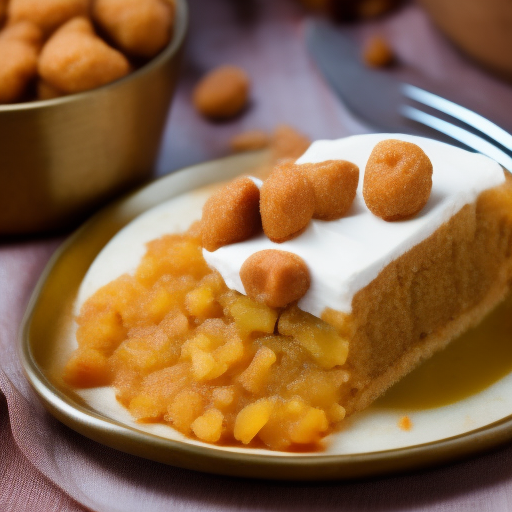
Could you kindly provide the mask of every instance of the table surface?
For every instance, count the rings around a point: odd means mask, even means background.
[[[491,453],[440,468],[403,475],[356,482],[314,483],[261,482],[208,475],[170,467],[128,455],[100,445],[83,437],[59,423],[43,410],[24,378],[16,353],[17,333],[28,298],[44,266],[63,238],[32,238],[0,245],[0,467],[0,511],[149,511],[312,510],[391,511],[499,511],[512,510],[512,446],[508,445]],[[160,175],[193,163],[229,154],[228,142],[231,136],[247,129],[273,130],[280,123],[291,124],[312,138],[336,138],[367,131],[364,126],[351,116],[326,85],[307,54],[302,33],[308,15],[292,0],[190,0],[191,26],[182,79],[175,96],[156,169]],[[441,36],[417,5],[409,5],[385,19],[359,25],[350,29],[359,39],[378,31],[390,39],[403,65],[416,67],[434,80],[457,89],[463,87],[485,111],[512,105],[512,87],[486,74],[463,56]],[[202,73],[225,62],[240,65],[248,71],[252,80],[252,101],[247,113],[232,122],[214,124],[201,119],[192,108],[190,100],[192,88]]]

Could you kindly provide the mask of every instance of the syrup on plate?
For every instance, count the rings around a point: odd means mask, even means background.
[[[416,410],[434,408],[448,405],[480,392],[512,371],[512,293],[476,327],[470,330],[455,340],[445,349],[432,357],[390,389],[385,395],[375,402],[373,407]]]

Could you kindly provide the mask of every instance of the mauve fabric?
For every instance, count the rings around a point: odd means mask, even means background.
[[[163,465],[121,453],[93,442],[62,425],[45,412],[24,378],[17,356],[17,333],[26,304],[37,278],[61,239],[40,239],[0,245],[0,512],[91,511],[111,512],[204,511],[308,511],[312,510],[395,511],[512,511],[512,446],[508,445],[492,453],[441,468],[399,476],[356,482],[317,483],[288,483],[241,480],[192,472]],[[191,30],[182,81],[177,91],[170,122],[165,133],[157,170],[160,175],[189,164],[226,154],[229,137],[245,129],[256,128],[271,129],[284,122],[294,125],[313,138],[336,138],[365,130],[344,109],[325,84],[307,55],[303,38],[304,15],[292,0],[263,0],[256,2],[232,0],[191,0]],[[378,29],[390,38],[404,63],[423,69],[431,78],[447,83],[463,84],[466,90],[485,110],[512,104],[512,87],[488,76],[465,59],[433,28],[419,8],[411,5],[387,19],[356,28],[359,38]],[[191,88],[199,76],[212,67],[224,63],[240,64],[250,73],[253,82],[252,105],[246,114],[231,123],[210,124],[197,116],[190,104]]]

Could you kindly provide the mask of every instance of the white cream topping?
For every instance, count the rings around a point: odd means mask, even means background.
[[[330,141],[326,140],[314,142],[297,163],[315,163],[333,159],[349,160],[359,166],[360,174],[359,185],[354,203],[346,216],[336,221],[313,220],[305,232],[295,239],[279,244],[273,243],[263,234],[241,243],[225,246],[213,252],[202,251],[209,266],[219,271],[229,288],[245,293],[239,274],[241,266],[250,255],[265,249],[278,249],[295,253],[304,259],[309,268],[311,276],[311,288],[298,304],[301,309],[319,317],[326,307],[350,314],[354,295],[377,277],[384,267],[427,238],[465,205],[474,202],[481,192],[501,184],[506,180],[499,164],[485,156],[469,152],[434,140],[399,134],[372,134],[356,136]],[[423,149],[433,164],[433,187],[428,203],[419,214],[409,221],[387,222],[373,215],[365,205],[362,195],[362,188],[366,163],[373,148],[380,141],[390,138],[413,142]]]

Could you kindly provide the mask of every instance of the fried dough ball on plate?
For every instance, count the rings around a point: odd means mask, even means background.
[[[388,139],[380,142],[374,147],[366,165],[363,187],[363,196],[367,207],[375,215],[387,221],[398,221],[412,216],[418,213],[427,203],[431,193],[433,168],[431,161],[422,148],[413,143],[392,139]]]
[[[46,36],[50,34],[65,22],[77,16],[87,16],[90,8],[90,0],[10,0],[8,7],[8,13],[9,23],[25,20],[30,21],[39,26]]]
[[[88,18],[78,17],[69,21],[54,33],[44,46],[39,61],[39,73],[42,79],[54,88],[67,94],[76,93],[96,88],[114,81],[128,74],[130,70],[129,62],[121,53],[110,47],[95,34],[93,27]]]
[[[168,0],[95,0],[93,4],[93,18],[119,48],[130,55],[151,58],[160,52],[170,41],[174,16],[174,4]]]

